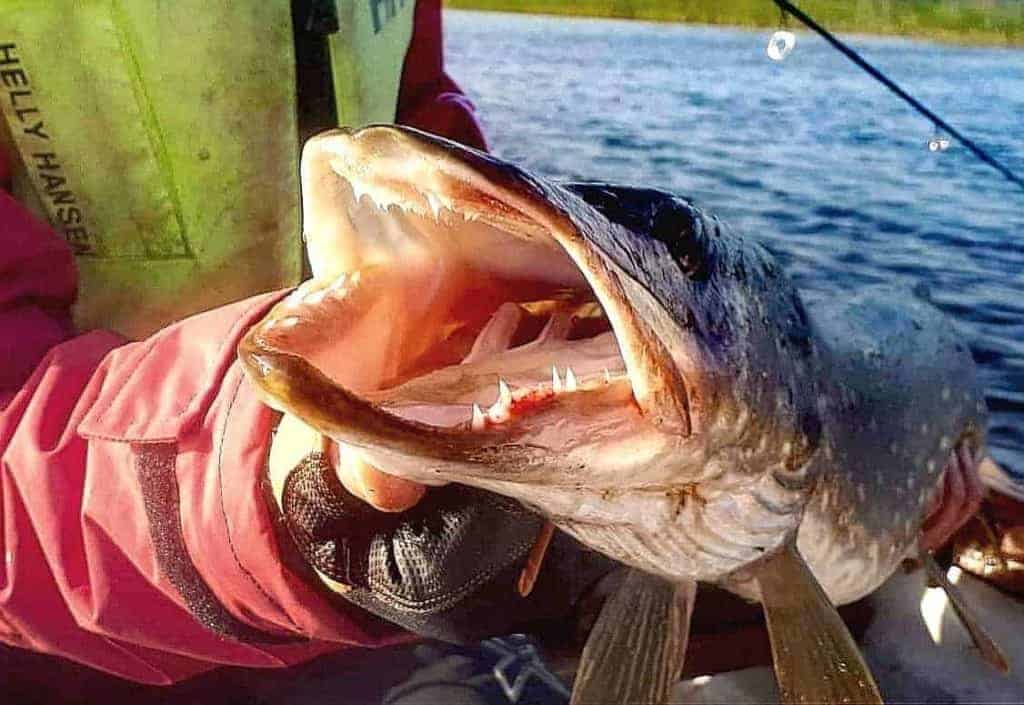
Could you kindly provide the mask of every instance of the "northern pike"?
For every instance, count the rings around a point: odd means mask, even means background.
[[[304,231],[314,277],[281,302],[239,345],[240,360],[270,405],[294,415],[389,474],[428,485],[459,482],[515,498],[585,544],[635,569],[599,620],[583,656],[573,702],[649,702],[663,698],[678,674],[697,582],[713,583],[764,605],[783,698],[826,701],[878,700],[877,687],[833,607],[871,593],[917,548],[918,533],[952,447],[965,441],[979,454],[985,442],[986,410],[970,353],[941,312],[912,294],[885,286],[827,300],[807,301],[768,251],[681,198],[659,190],[595,184],[554,184],[486,154],[408,128],[377,126],[325,133],[306,144],[302,161]]]

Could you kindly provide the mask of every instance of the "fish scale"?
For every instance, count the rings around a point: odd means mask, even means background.
[[[824,411],[830,420],[824,442],[829,450],[815,461],[823,464],[818,485],[805,510],[797,542],[802,554],[832,600],[840,604],[854,600],[875,589],[905,558],[916,553],[918,536],[927,506],[938,487],[951,445],[966,439],[980,454],[987,420],[985,404],[969,350],[962,343],[950,321],[927,302],[894,287],[873,287],[841,301],[821,301],[809,307],[818,334],[831,352],[829,364],[842,391],[824,398]],[[836,517],[846,517],[841,529]],[[871,546],[886,546],[884,554]],[[831,577],[853,574],[854,578]]]

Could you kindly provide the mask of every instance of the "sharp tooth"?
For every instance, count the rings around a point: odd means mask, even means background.
[[[329,293],[330,293],[328,289],[320,289],[309,295],[304,299],[304,303],[311,305],[320,305]]]
[[[604,367],[604,380],[606,384],[610,384],[611,382],[611,375],[608,369]]]
[[[348,273],[342,273],[327,287],[334,294],[342,293],[349,282],[349,277]]]
[[[350,183],[351,189],[352,187],[354,201],[358,204],[362,197],[366,192],[362,188],[358,182],[352,181]]]
[[[471,427],[473,431],[480,431],[484,429],[486,425],[486,417],[478,404],[474,403],[472,412]]]
[[[487,412],[488,417],[492,422],[500,423],[508,420],[510,416],[510,409],[512,401],[512,394],[510,388],[503,380],[499,378],[499,393],[497,399]]]
[[[510,407],[512,400],[512,393],[507,383],[503,379],[499,378],[498,384],[499,392],[498,400],[495,404],[499,403],[506,407]]]
[[[442,204],[438,196],[432,192],[426,192],[425,196],[435,220],[439,221]]]
[[[566,370],[565,381],[565,391],[572,392],[577,390],[577,380],[575,375],[571,368],[567,366]]]
[[[316,287],[319,285],[316,279],[310,279],[303,283],[290,294],[287,299],[288,304],[296,305],[302,303],[307,296],[311,294]]]
[[[358,182],[351,182],[355,203],[358,204],[364,201],[369,205],[380,210],[381,205],[374,196],[371,190],[363,188]]]
[[[563,384],[556,366],[552,366],[552,388],[555,393],[560,393],[563,388]]]

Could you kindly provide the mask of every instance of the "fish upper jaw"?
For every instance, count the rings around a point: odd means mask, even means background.
[[[339,217],[339,201],[367,199],[375,204],[377,211],[408,214],[441,224],[447,218],[481,226],[448,230],[443,249],[439,238],[430,238],[428,257],[436,260],[441,249],[457,258],[470,250],[479,273],[568,287],[588,287],[600,303],[616,335],[637,403],[654,424],[684,435],[690,434],[685,385],[655,330],[636,313],[622,287],[623,272],[597,246],[590,232],[615,227],[579,198],[561,188],[537,180],[513,166],[476,151],[408,128],[373,127],[355,131],[333,131],[316,137],[305,146],[302,165],[304,229],[315,277],[328,277],[375,262],[410,258],[424,252],[423,241],[389,231],[383,237],[379,214],[370,214],[370,223],[361,222],[361,209],[348,209],[348,217]]]

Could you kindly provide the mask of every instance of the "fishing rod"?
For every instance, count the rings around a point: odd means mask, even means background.
[[[968,137],[964,135],[904,90],[882,72],[873,66],[855,51],[818,23],[789,0],[773,0],[784,14],[790,14],[819,35],[858,66],[928,119],[937,127],[941,129],[957,140],[982,161],[997,170],[1009,181],[1024,189],[1024,180]]]

